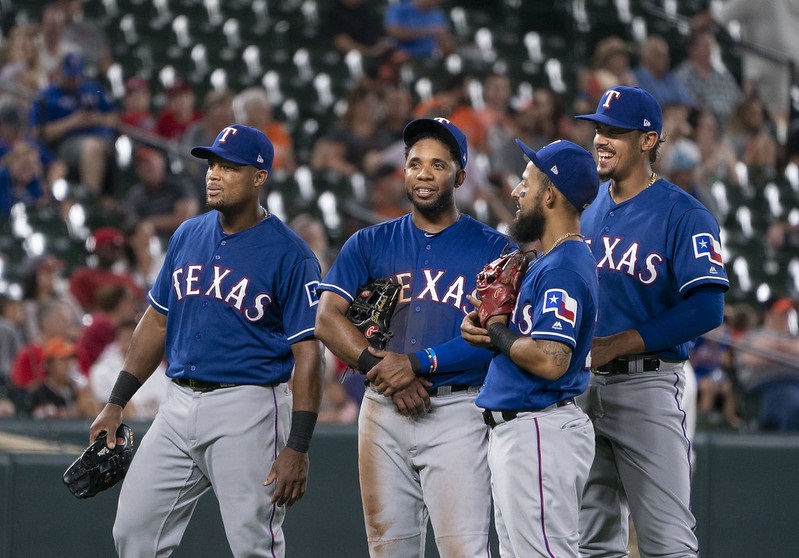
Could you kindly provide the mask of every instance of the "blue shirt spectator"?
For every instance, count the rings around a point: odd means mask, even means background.
[[[444,11],[440,8],[441,0],[407,0],[387,6],[384,18],[386,33],[397,41],[397,46],[415,58],[426,58],[433,57],[438,50],[443,54],[448,54],[453,50],[454,40],[450,30],[450,23]]]

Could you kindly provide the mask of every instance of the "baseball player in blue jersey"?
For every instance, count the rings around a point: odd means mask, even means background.
[[[599,312],[592,352],[592,375],[585,404],[596,431],[596,454],[585,490],[581,513],[581,557],[627,557],[628,517],[631,513],[642,557],[697,557],[698,545],[694,531],[695,520],[690,509],[690,443],[686,435],[683,390],[685,382],[684,365],[692,340],[722,323],[724,294],[729,285],[721,255],[718,224],[704,206],[678,187],[659,177],[652,170],[661,140],[662,111],[655,99],[643,89],[619,86],[604,92],[594,114],[577,116],[595,122],[594,144],[600,177],[604,179],[595,202],[582,214],[582,230],[596,258],[599,284]]]
[[[540,241],[541,252],[527,267],[512,314],[491,316],[483,330],[476,310],[469,313],[461,325],[462,336],[471,344],[495,350],[484,385],[476,400],[490,429],[488,460],[491,473],[496,524],[502,557],[578,557],[579,513],[582,492],[594,454],[594,433],[590,420],[575,403],[575,397],[583,393],[589,382],[588,358],[594,331],[597,305],[596,261],[580,233],[580,213],[596,197],[599,180],[592,155],[580,146],[565,140],[556,141],[535,152],[517,139],[517,143],[530,161],[512,195],[519,208],[510,233],[520,243]],[[481,302],[471,299],[478,308]]]
[[[234,557],[283,557],[285,544],[281,528],[286,508],[304,495],[309,465],[307,452],[321,398],[320,344],[314,338],[315,290],[320,278],[319,264],[309,247],[284,224],[259,204],[259,195],[267,179],[273,158],[272,144],[264,134],[254,128],[236,125],[224,128],[210,147],[193,147],[193,156],[208,160],[206,183],[208,213],[185,221],[171,238],[161,272],[148,295],[150,304],[135,331],[127,357],[106,406],[89,429],[92,441],[102,432],[115,432],[122,419],[123,407],[166,355],[170,382],[167,396],[137,451],[121,489],[113,534],[120,557],[168,556],[178,545],[200,496],[212,487],[218,500],[227,537]],[[293,373],[292,390],[287,384]]]
[[[362,498],[370,556],[408,558],[423,556],[428,517],[432,524],[440,557],[489,557],[490,485],[486,455],[488,431],[474,402],[492,354],[486,349],[469,346],[460,336],[459,325],[471,307],[466,296],[476,288],[476,276],[484,262],[497,258],[509,240],[503,235],[457,210],[453,192],[464,182],[468,148],[464,134],[446,119],[416,119],[407,125],[403,134],[406,147],[405,185],[413,210],[406,216],[360,230],[348,239],[319,288],[320,302],[316,326],[317,335],[340,359],[367,374],[368,382],[359,417],[359,467]],[[403,286],[391,324],[393,335],[384,351],[371,349],[366,339],[344,316],[360,286],[381,278],[390,278]]]

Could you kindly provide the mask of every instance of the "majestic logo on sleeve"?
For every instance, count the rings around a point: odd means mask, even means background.
[[[723,259],[721,253],[721,247],[719,242],[709,233],[701,233],[692,236],[694,253],[696,259],[703,257],[707,257],[711,263],[718,265],[723,265]]]
[[[576,315],[578,307],[577,300],[570,297],[566,291],[562,289],[550,289],[545,292],[543,313],[554,312],[556,317],[567,322],[573,326],[575,325]]]

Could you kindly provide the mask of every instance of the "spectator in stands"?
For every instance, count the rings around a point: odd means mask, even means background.
[[[637,80],[631,69],[633,50],[628,43],[618,36],[609,36],[599,40],[595,46],[590,61],[590,67],[578,70],[578,95],[588,100],[590,105],[595,106],[599,101],[602,94],[609,88],[620,85],[633,86],[637,84]]]
[[[156,132],[166,139],[181,139],[188,126],[202,118],[203,114],[196,106],[196,95],[190,83],[179,78],[166,88],[166,103],[159,113],[157,119]]]
[[[80,52],[80,46],[68,40],[64,33],[67,17],[63,7],[56,2],[52,2],[45,5],[42,11],[37,35],[34,40],[38,51],[38,57],[48,83],[56,79],[62,61],[68,53]]]
[[[675,69],[675,73],[684,81],[698,105],[711,111],[716,117],[722,129],[725,128],[735,107],[743,97],[741,89],[733,76],[721,62],[718,56],[718,45],[712,31],[701,29],[692,33],[686,41],[687,58]]]
[[[237,94],[233,100],[233,114],[236,122],[259,129],[269,138],[274,147],[274,158],[272,171],[278,173],[284,171],[290,174],[296,170],[296,157],[294,151],[293,138],[285,125],[274,118],[273,109],[269,100],[266,90],[258,86],[245,89]],[[213,142],[213,137],[209,143],[194,145],[208,145]]]
[[[202,118],[189,125],[181,138],[182,150],[189,151],[194,145],[211,145],[220,131],[227,126],[240,121],[236,119],[233,107],[234,93],[227,89],[212,89],[205,94],[202,110]],[[192,159],[184,161],[188,177],[192,185],[192,190],[198,204],[198,210],[205,207],[206,195],[206,186],[205,177],[208,166],[205,160]]]
[[[81,53],[86,62],[88,74],[97,78],[104,76],[114,61],[108,39],[102,26],[96,21],[86,16],[84,8],[85,0],[57,0],[64,10],[65,16],[64,39],[69,43],[78,45]]]
[[[78,417],[93,418],[99,411],[100,407],[93,397],[87,378],[77,370],[77,355],[75,345],[61,337],[56,337],[45,343],[42,352],[42,359],[45,375],[42,383],[31,392],[29,413],[35,419],[72,418]]]
[[[75,325],[69,306],[62,301],[51,301],[41,305],[38,309],[40,336],[27,344],[18,352],[12,366],[11,375],[11,385],[20,390],[31,392],[42,383],[45,377],[45,371],[43,363],[43,347],[50,341],[56,338],[74,339],[71,332],[75,330]]]
[[[53,302],[60,302],[66,305],[69,319],[68,324],[69,330],[62,330],[61,334],[75,339],[80,331],[83,313],[81,306],[72,296],[69,292],[64,278],[61,273],[64,267],[63,261],[48,255],[44,255],[32,258],[25,264],[22,279],[23,298],[22,302],[23,312],[23,323],[25,338],[28,342],[38,339],[42,336],[40,312],[42,307]]]
[[[697,339],[689,354],[689,359],[695,373],[698,385],[698,398],[697,409],[704,422],[713,425],[719,424],[724,420],[729,427],[737,428],[741,427],[741,420],[738,414],[736,401],[732,383],[727,371],[732,364],[733,355],[730,343],[732,336],[728,323],[727,310],[724,323],[716,329]]]
[[[391,51],[393,47],[392,42],[385,33],[381,15],[373,4],[365,0],[333,0],[324,11],[321,18],[322,30],[323,35],[338,52],[345,54],[354,49],[365,57],[376,58],[382,57]]]
[[[8,85],[14,84],[24,92],[34,93],[46,87],[49,81],[39,57],[39,52],[35,43],[36,30],[33,25],[21,24],[12,27],[5,42],[0,45],[0,83]]]
[[[472,106],[468,90],[470,81],[474,79],[465,73],[458,73],[448,77],[438,92],[427,100],[423,100],[416,105],[413,112],[413,118],[428,118],[445,117],[461,129],[468,139],[470,149],[485,153],[487,148],[487,139],[486,129],[476,110]]]
[[[99,288],[108,285],[124,285],[130,287],[137,304],[145,301],[143,289],[138,285],[133,277],[126,269],[124,257],[125,238],[119,229],[109,226],[104,226],[95,230],[87,243],[89,250],[87,265],[78,268],[73,271],[69,280],[69,291],[81,305],[85,312],[93,312],[97,310],[97,292]]]
[[[491,72],[483,78],[482,91],[484,106],[476,111],[478,117],[486,131],[486,148],[490,153],[506,144],[508,140],[513,138],[514,130],[514,112],[511,107],[512,87],[510,76],[504,72]]]
[[[36,149],[40,163],[44,171],[44,176],[47,184],[51,184],[58,179],[65,178],[68,170],[64,162],[57,157],[52,151],[39,141],[29,136],[24,122],[25,118],[22,106],[13,101],[0,102],[0,159],[9,152],[14,145],[20,142],[24,142],[32,146]]]
[[[745,164],[748,168],[750,176],[755,172],[771,179],[776,173],[777,157],[777,143],[762,101],[756,92],[747,95],[735,106],[724,135],[724,140],[732,149],[737,159]]]
[[[143,287],[146,292],[152,286],[163,263],[165,256],[166,245],[157,235],[151,221],[143,220],[131,224],[126,228],[125,235],[126,239],[125,250],[126,267],[133,277],[135,282]]]
[[[151,147],[141,146],[136,149],[134,157],[134,169],[139,181],[130,188],[124,200],[124,209],[127,216],[131,221],[149,220],[153,225],[156,233],[166,241],[183,221],[198,214],[199,206],[195,190],[189,181],[185,176],[167,172],[166,159],[163,153]]]
[[[34,147],[25,142],[17,142],[7,154],[0,158],[0,216],[8,218],[14,205],[21,202],[28,209],[47,204],[51,200],[43,174],[43,169],[38,153]]]
[[[755,2],[748,0],[731,0],[724,2],[709,2],[711,11],[700,13],[692,23],[699,26],[706,24],[712,18],[724,25],[738,21],[742,40],[782,58],[782,60],[776,60],[749,48],[741,49],[744,90],[748,92],[757,91],[763,100],[771,120],[775,122],[777,137],[784,138],[789,125],[790,92],[792,80],[791,72],[799,62],[799,34],[796,29],[799,24],[799,5],[793,0],[774,0]]]
[[[788,432],[799,432],[799,333],[797,329],[797,303],[789,298],[783,297],[768,301],[765,306],[761,325],[748,333],[744,340],[745,346],[736,352],[739,379],[746,390],[758,396],[759,424],[762,429]]]
[[[384,16],[384,22],[386,34],[395,41],[396,48],[406,52],[414,58],[429,58],[445,56],[455,51],[456,42],[451,30],[450,22],[446,14],[441,8],[442,0],[405,0],[388,4]]]
[[[718,180],[730,185],[738,187],[739,183],[735,167],[738,160],[731,148],[723,139],[718,121],[712,112],[706,109],[693,109],[689,114],[688,119],[694,141],[699,149],[700,155],[699,183],[711,185]]]
[[[124,363],[124,359],[131,341],[137,322],[133,320],[120,322],[116,328],[113,341],[105,347],[103,351],[90,369],[89,378],[92,391],[98,404],[103,405],[107,402],[113,386]],[[156,369],[154,373],[137,391],[125,407],[123,416],[128,419],[137,420],[152,420],[165,396],[170,383],[166,373],[166,363],[162,362]]]
[[[99,82],[83,78],[84,64],[82,58],[74,53],[69,53],[65,57],[54,84],[41,91],[39,97],[31,107],[30,125],[40,139],[54,150],[67,164],[71,172],[76,174],[81,185],[94,194],[111,194],[109,170],[113,164],[114,143],[119,115],[115,105]]]
[[[675,73],[671,69],[671,61],[669,45],[663,37],[658,35],[649,35],[641,46],[639,64],[632,69],[638,86],[650,92],[656,99],[662,107],[673,105],[679,105],[690,106],[694,104],[693,96],[684,81]]]
[[[14,359],[25,343],[23,323],[24,317],[21,301],[3,293],[0,296],[0,387],[6,387],[9,383]]]
[[[146,79],[139,77],[131,77],[125,83],[125,93],[122,102],[122,110],[120,118],[120,123],[148,133],[155,133],[156,129],[156,120],[151,107],[152,97],[149,83]]]
[[[359,86],[348,93],[346,111],[342,118],[326,133],[315,142],[311,154],[310,166],[315,171],[330,171],[347,178],[364,169],[364,162],[369,152],[379,152],[383,146],[379,142],[378,130],[379,100],[375,92],[368,88]]]
[[[105,348],[114,341],[116,330],[120,323],[137,319],[137,308],[131,292],[125,285],[107,285],[97,289],[97,311],[92,313],[77,342],[78,361],[82,372],[88,376],[90,369]]]

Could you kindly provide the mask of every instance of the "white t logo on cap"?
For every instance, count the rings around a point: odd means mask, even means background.
[[[226,139],[229,134],[231,134],[235,135],[238,131],[234,128],[230,127],[225,127],[222,131],[219,138],[219,143],[225,143]]]
[[[610,104],[612,100],[620,97],[621,93],[615,90],[610,89],[605,94],[605,101],[602,106],[607,109],[610,108]]]
[[[438,118],[434,118],[434,120],[444,124],[451,124],[451,123],[448,119],[441,117],[436,117]]]

